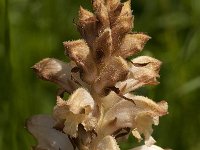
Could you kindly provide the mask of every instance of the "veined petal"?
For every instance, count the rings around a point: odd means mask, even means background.
[[[145,56],[141,56],[132,60],[132,63],[128,64],[130,65],[130,72],[127,80],[119,82],[115,85],[118,89],[119,88],[122,94],[125,94],[131,91],[133,91],[145,85],[156,85],[160,82],[157,81],[158,76],[159,78],[159,73],[161,62],[158,60],[151,57]]]
[[[132,99],[135,103],[126,100],[122,100],[117,103],[106,112],[105,112],[103,120],[102,126],[101,128],[105,130],[101,131],[104,135],[109,135],[120,129],[126,128],[128,127],[131,129],[137,129],[137,130],[140,134],[144,134],[146,140],[150,139],[149,135],[151,135],[152,131],[151,125],[154,124],[158,124],[157,120],[159,119],[157,117],[167,114],[167,104],[166,102],[156,103],[153,101],[145,97],[139,96],[134,96],[130,94],[129,94],[124,95],[128,98]]]
[[[86,118],[87,117],[83,114],[76,114],[76,115],[70,112],[68,112],[65,117],[64,126],[63,131],[67,134],[73,137],[77,137],[78,135],[78,125],[82,123]]]
[[[70,75],[71,70],[71,66],[69,63],[65,63],[59,60],[52,58],[46,58],[42,60],[34,65],[32,68],[41,79],[53,82],[57,84],[68,92],[71,93],[76,89],[79,87],[71,80],[71,73]]]
[[[63,133],[53,128],[55,124],[55,120],[50,116],[46,115],[36,115],[27,120],[26,124],[27,128],[32,135],[36,138],[38,143],[37,146],[34,147],[34,150],[48,149],[49,150],[58,150],[63,149],[72,150],[74,149],[66,134]]]
[[[107,96],[101,98],[102,106],[103,104],[104,111],[106,111],[112,107],[122,99],[122,98],[118,96],[115,92],[111,91]]]
[[[94,111],[95,103],[93,99],[89,93],[84,89],[83,88],[79,88],[72,94],[68,101],[63,101],[59,96],[57,100],[57,104],[54,108],[53,116],[57,122],[57,126],[62,126],[63,122],[64,124],[64,132],[72,136],[73,137],[77,137],[77,135],[78,125],[81,124],[83,125],[86,131],[94,129],[96,124],[96,119],[93,115]]]
[[[147,56],[140,56],[131,60],[133,65],[139,67],[143,67],[148,69],[151,70],[156,71],[154,72],[159,73],[160,67],[162,63],[162,62],[154,58]]]
[[[67,102],[67,105],[69,105],[69,110],[75,114],[79,114],[82,113],[83,109],[85,109],[89,106],[91,112],[94,109],[95,105],[95,103],[93,99],[87,90],[83,89],[84,88],[80,88],[76,90],[66,102]]]

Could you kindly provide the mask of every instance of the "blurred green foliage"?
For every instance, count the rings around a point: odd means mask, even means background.
[[[72,20],[78,16],[78,10],[80,5],[91,10],[90,0],[50,0],[46,1],[36,0],[0,0],[0,127],[0,149],[11,150],[31,149],[29,147],[35,143],[33,139],[27,132],[24,126],[25,121],[29,116],[40,113],[45,113],[50,114],[55,103],[55,95],[57,87],[44,81],[38,80],[29,68],[35,63],[45,57],[54,57],[66,61],[68,59],[64,56],[62,42],[68,40],[80,38],[80,37]],[[198,48],[200,47],[200,0],[134,0],[132,3],[133,13],[135,16],[135,26],[134,31],[148,33],[152,38],[145,48],[143,54],[152,56],[162,60],[163,64],[161,71],[160,85],[141,89],[139,92],[157,101],[164,99],[168,101],[169,105],[169,115],[162,118],[158,127],[154,127],[154,131],[153,135],[157,141],[158,145],[171,148],[175,150],[200,150],[200,103],[199,99],[200,93],[200,52]],[[131,138],[121,147],[128,149],[136,141]]]

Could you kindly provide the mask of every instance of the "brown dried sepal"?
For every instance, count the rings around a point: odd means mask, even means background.
[[[133,91],[145,85],[156,85],[160,82],[157,81],[157,78],[159,78],[159,73],[161,62],[158,60],[148,56],[140,56],[130,61],[132,61],[129,65],[130,69],[129,67],[130,72],[126,81],[118,82],[115,86],[120,89],[121,93],[125,94],[131,91]]]
[[[102,60],[109,57],[110,55],[111,57],[112,49],[112,42],[111,31],[108,27],[107,30],[106,28],[102,34],[100,34],[100,35],[96,40],[94,44],[94,57],[97,59],[95,59],[97,63],[99,63],[104,61],[106,60]]]
[[[84,40],[78,40],[74,41],[71,41],[62,43],[64,44],[66,54],[75,62],[80,69],[82,69],[81,76],[82,80],[86,82],[87,83],[91,84],[95,80],[97,72],[96,64],[95,64],[92,53],[90,50],[90,49]]]
[[[80,6],[79,15],[79,21],[78,19],[77,27],[81,35],[86,41],[89,47],[92,48],[93,44],[94,41],[98,34],[97,31],[97,20],[95,15],[87,10],[81,7]]]
[[[123,5],[120,1],[121,0],[110,0],[106,1],[106,8],[107,6],[110,22],[111,27],[112,25],[116,20],[119,15],[120,15]]]
[[[111,28],[112,32],[112,36],[114,48],[114,50],[118,50],[120,48],[121,42],[121,41],[126,34],[130,32],[131,32],[131,31],[133,27],[133,19],[132,12],[130,4],[130,0],[126,1],[128,2],[125,2],[123,6],[120,14],[116,20],[113,24]]]
[[[52,58],[46,58],[37,63],[32,67],[31,68],[35,71],[39,78],[41,78],[41,79],[53,82],[57,84],[62,88],[69,93],[71,93],[76,89],[79,87],[71,80],[70,74],[71,66],[69,63],[65,63],[59,60]]]
[[[107,9],[105,5],[105,1],[103,0],[97,0],[93,1],[93,8],[96,16],[98,20],[98,33],[104,32],[102,31],[105,30],[105,29],[110,27],[110,24],[109,17]]]
[[[130,57],[131,56],[141,51],[144,47],[146,43],[150,38],[150,37],[142,33],[138,33],[134,34],[126,34],[122,41],[122,43],[119,50],[117,50],[115,54],[116,56],[120,56],[124,58]]]
[[[93,85],[95,92],[101,95],[106,95],[106,93],[105,93],[107,88],[110,87],[114,86],[118,81],[122,81],[125,80],[129,71],[128,70],[128,66],[125,60],[120,57],[114,57],[108,60],[107,60],[106,64],[101,67],[99,72],[100,72],[99,76],[96,79]]]

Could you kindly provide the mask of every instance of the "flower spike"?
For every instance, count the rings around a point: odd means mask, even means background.
[[[67,63],[53,58],[47,58],[35,64],[32,68],[41,79],[53,82],[59,85],[60,89],[57,99],[56,105],[53,110],[52,116],[35,116],[27,121],[27,129],[37,140],[39,144],[32,149],[38,150],[42,149],[49,150],[71,149],[88,150],[120,150],[117,142],[121,139],[125,139],[131,134],[139,141],[144,140],[145,145],[137,147],[131,150],[164,150],[154,145],[155,141],[152,136],[153,125],[159,125],[159,117],[166,115],[168,112],[168,105],[166,101],[155,102],[147,97],[136,95],[132,92],[141,87],[148,85],[157,85],[159,76],[161,61],[148,56],[140,56],[127,61],[129,58],[142,51],[146,43],[151,37],[143,33],[136,33],[132,32],[134,18],[132,13],[130,0],[123,2],[119,0],[92,0],[93,12],[89,11],[80,6],[78,22],[76,24],[82,38],[74,41],[67,41],[63,42],[65,53],[69,58],[71,62]],[[71,94],[68,99],[62,97],[65,91]]]

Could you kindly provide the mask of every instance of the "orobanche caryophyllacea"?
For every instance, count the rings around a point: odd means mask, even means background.
[[[37,115],[29,118],[26,125],[29,131],[37,140],[38,144],[32,149],[39,150],[68,150],[72,149],[87,150],[119,150],[118,141],[127,139],[130,134],[140,141],[144,140],[144,145],[132,149],[135,150],[162,150],[162,148],[154,145],[155,141],[151,135],[153,131],[152,125],[158,125],[160,116],[168,114],[168,107],[167,102],[163,101],[157,103],[146,97],[133,94],[135,90],[146,85],[157,85],[161,62],[154,58],[147,56],[140,56],[130,60],[131,57],[142,50],[145,44],[151,37],[143,33],[136,33],[132,31],[133,25],[133,18],[130,1],[120,2],[120,0],[92,0],[93,13],[81,7],[79,11],[79,17],[76,23],[77,28],[81,35],[82,39],[63,42],[65,53],[70,59],[69,63],[60,61],[54,58],[46,58],[35,64],[32,68],[41,79],[50,81],[57,84],[59,88],[56,105],[53,110],[52,116],[42,115]],[[67,101],[63,96],[66,91],[70,95]]]

